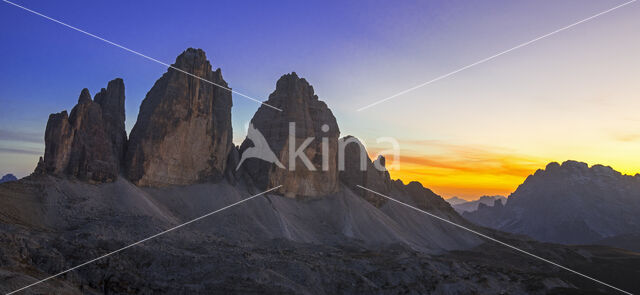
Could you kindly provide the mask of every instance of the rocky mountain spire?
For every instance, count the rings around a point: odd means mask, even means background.
[[[336,120],[331,111],[324,102],[319,100],[312,87],[305,79],[299,78],[295,72],[282,76],[277,82],[275,91],[270,96],[266,103],[284,110],[281,112],[264,105],[259,108],[251,121],[252,127],[263,136],[279,163],[271,163],[260,159],[250,158],[243,162],[243,166],[257,187],[264,188],[283,185],[279,192],[290,197],[310,197],[327,195],[338,190],[337,148],[338,144],[339,130]],[[239,153],[243,153],[257,144],[248,137],[241,146]],[[297,150],[306,157],[294,157],[294,162],[289,159]],[[326,152],[323,148],[323,138],[326,143]],[[291,134],[290,128],[294,130]]]
[[[231,110],[232,102],[230,91],[171,68],[153,86],[142,103],[136,123],[131,133],[126,155],[126,173],[129,179],[136,184],[146,186],[181,185],[220,179],[225,169],[228,154],[232,146]],[[203,50],[190,48],[177,57],[174,67],[222,86],[228,87],[222,76],[220,68],[214,72]]]
[[[113,151],[117,158],[123,160],[126,149],[127,137],[125,129],[125,103],[124,84],[122,79],[118,78],[109,82],[107,88],[102,88],[100,92],[95,95],[94,100],[102,107],[102,115],[105,125],[105,130],[110,139],[113,144],[114,151]]]
[[[393,182],[390,178],[389,172],[385,169],[385,158],[381,155],[374,162],[370,159],[364,146],[358,139],[352,136],[347,136],[340,139],[339,148],[345,151],[339,150],[339,165],[345,165],[339,169],[339,179],[355,193],[361,196],[366,200],[378,207],[382,205],[386,202],[385,198],[356,186],[359,185],[383,194],[387,194],[391,192]]]
[[[94,182],[109,182],[115,180],[118,176],[126,139],[126,132],[124,128],[124,85],[121,79],[117,79],[110,82],[108,88],[102,90],[98,96],[99,100],[93,101],[88,90],[84,88],[80,94],[77,105],[73,108],[69,116],[66,111],[50,115],[45,132],[45,153],[44,158],[36,169],[36,173],[46,173],[56,175],[67,175]]]

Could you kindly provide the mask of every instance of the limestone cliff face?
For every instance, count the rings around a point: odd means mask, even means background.
[[[324,102],[320,101],[314,93],[313,87],[304,79],[298,77],[295,72],[281,77],[277,83],[276,89],[269,97],[267,104],[282,109],[282,112],[264,105],[259,108],[251,121],[252,126],[262,134],[281,165],[253,158],[247,159],[242,164],[256,186],[260,188],[267,188],[283,185],[279,192],[289,197],[312,197],[326,195],[338,191],[337,149],[338,145],[339,130],[336,120],[331,111]],[[302,148],[307,143],[309,144],[302,150],[309,160],[306,164],[301,157],[295,157],[295,162],[289,162],[289,155]],[[250,148],[257,144],[248,138],[241,144],[240,153],[244,153]],[[295,123],[295,131],[290,135],[291,123]],[[323,154],[323,137],[325,142],[326,148]],[[308,138],[313,139],[309,143]]]
[[[104,125],[104,128],[109,138],[113,144],[113,152],[119,160],[124,160],[125,150],[126,152],[127,135],[125,129],[125,105],[124,84],[122,79],[116,79],[109,82],[106,89],[103,88],[100,92],[95,95],[94,100],[96,102],[101,106]]]
[[[149,92],[141,105],[137,121],[131,133],[126,155],[126,173],[129,179],[137,185],[148,186],[181,185],[217,180],[222,177],[227,161],[227,156],[232,146],[231,110],[232,102],[230,91],[181,72],[170,68],[155,84]],[[203,50],[190,48],[180,55],[173,66],[177,68],[222,86],[228,87],[222,76],[220,68],[213,72]]]
[[[45,131],[45,149],[44,162],[39,164],[40,168],[44,165],[44,169],[38,172],[60,175],[64,174],[66,170],[71,152],[71,144],[75,135],[70,124],[67,111],[66,110],[59,113],[51,114],[49,117]]]
[[[126,132],[124,128],[124,85],[121,79],[117,79],[110,82],[108,88],[103,90],[96,96],[97,100],[93,101],[88,90],[83,89],[78,100],[78,104],[73,108],[69,116],[66,111],[50,115],[45,132],[45,153],[44,158],[38,166],[35,173],[44,173],[56,175],[68,175],[83,180],[95,182],[109,182],[115,180],[119,174],[122,157],[126,141]]]
[[[387,199],[357,186],[359,185],[382,194],[389,194],[393,186],[393,182],[390,178],[389,172],[385,169],[385,157],[379,156],[374,162],[370,159],[364,146],[356,137],[349,136],[340,139],[339,161],[339,165],[344,165],[344,167],[340,167],[339,177],[341,182],[348,186],[355,193],[361,196],[366,200],[375,206],[380,207],[385,203]]]

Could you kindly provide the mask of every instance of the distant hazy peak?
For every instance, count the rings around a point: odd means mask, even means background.
[[[469,201],[465,200],[455,197],[448,199],[447,200],[458,213],[468,212],[472,212],[478,210],[480,206],[487,206],[491,207],[499,203],[499,205],[503,205],[504,202],[506,202],[506,197],[498,195],[494,196],[482,196],[477,199]]]
[[[1,178],[0,179],[0,183],[9,182],[9,181],[13,181],[17,180],[17,177],[10,173],[5,175]]]
[[[455,196],[447,199],[445,199],[445,200],[452,205],[459,205],[457,204],[467,203],[468,201]]]

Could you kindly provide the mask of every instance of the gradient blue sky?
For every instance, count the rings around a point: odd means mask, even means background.
[[[389,147],[375,144],[376,136],[397,137],[408,160],[393,175],[420,180],[444,195],[472,196],[485,193],[507,193],[529,173],[548,162],[570,159],[609,164],[626,173],[640,172],[640,98],[640,57],[640,4],[636,3],[386,103],[358,113],[355,109],[612,7],[625,1],[324,1],[313,2],[181,1],[20,1],[15,2],[170,64],[186,47],[204,48],[214,67],[222,67],[223,76],[233,89],[259,99],[266,98],[281,75],[293,71],[309,80],[320,97],[333,109],[343,133],[361,137],[374,150]],[[138,108],[147,91],[166,69],[162,66],[4,3],[0,3],[0,56],[4,57],[0,80],[0,174],[12,172],[20,176],[30,173],[43,149],[43,135],[48,114],[73,107],[81,89],[87,87],[93,94],[117,76],[125,80],[128,130],[134,125]],[[234,138],[238,143],[245,135],[245,126],[259,105],[234,94]]]

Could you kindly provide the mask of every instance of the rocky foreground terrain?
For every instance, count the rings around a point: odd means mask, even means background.
[[[172,228],[278,185],[279,189],[125,249],[24,290],[25,294],[209,294],[213,293],[370,294],[611,294],[612,289],[486,240],[477,235],[358,188],[368,187],[452,222],[489,235],[629,291],[640,292],[640,253],[606,247],[574,247],[539,243],[528,238],[482,228],[465,220],[442,198],[420,184],[390,179],[383,156],[372,161],[355,136],[341,137],[335,117],[306,80],[293,73],[282,76],[268,101],[283,112],[262,105],[252,122],[280,162],[288,165],[288,142],[304,142],[306,136],[325,136],[327,145],[310,144],[305,152],[311,163],[296,163],[305,169],[291,170],[254,158],[240,163],[241,156],[256,143],[248,139],[239,148],[231,143],[231,97],[221,89],[171,69],[158,80],[143,102],[134,129],[128,137],[124,131],[124,81],[115,79],[92,99],[86,88],[69,116],[66,111],[50,116],[45,135],[45,154],[31,176],[0,185],[0,292],[8,293]],[[174,66],[190,70],[227,88],[220,69],[213,70],[203,51],[190,48],[178,57]],[[299,128],[290,136],[287,131],[291,121]]]
[[[26,290],[25,294],[156,294],[264,293],[329,294],[341,293],[514,294],[611,294],[611,290],[545,263],[523,255],[493,243],[486,243],[461,230],[394,203],[387,203],[378,208],[346,188],[342,192],[319,199],[297,200],[277,195],[260,197],[95,262]],[[125,180],[97,185],[47,176],[36,176],[0,186],[0,291],[6,293],[197,217],[250,195],[225,182],[166,188],[140,188]],[[573,247],[545,244],[496,232],[484,231],[519,247],[596,277],[626,290],[638,291],[640,254],[606,247]],[[418,205],[400,191],[395,188],[392,194],[413,205]]]

